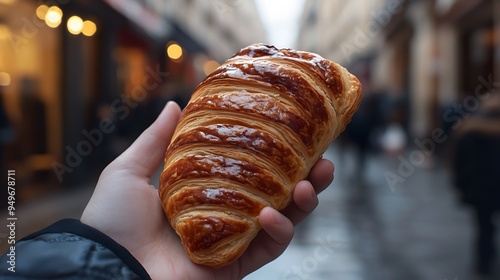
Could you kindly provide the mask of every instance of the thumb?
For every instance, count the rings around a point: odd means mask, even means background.
[[[117,164],[122,168],[129,170],[135,174],[133,175],[149,177],[154,173],[164,158],[167,147],[178,123],[181,111],[180,107],[174,101],[169,101],[164,108],[158,117],[134,142],[126,151],[115,160],[115,164]]]

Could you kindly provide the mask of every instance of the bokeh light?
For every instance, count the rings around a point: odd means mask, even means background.
[[[72,34],[77,35],[81,33],[83,28],[83,21],[80,17],[76,16],[73,16],[69,18],[67,22],[67,27],[68,31]]]
[[[44,20],[49,9],[50,8],[46,5],[40,5],[36,10],[36,14],[39,19]]]
[[[48,26],[52,28],[55,28],[59,26],[62,20],[63,13],[61,9],[60,8],[56,6],[53,6],[48,9],[46,14],[45,17],[45,21]]]
[[[203,68],[205,74],[208,75],[213,72],[216,68],[220,66],[220,65],[217,61],[213,60],[209,60],[205,62]]]
[[[83,24],[82,33],[86,36],[91,36],[95,34],[97,30],[97,27],[95,23],[89,20],[87,20],[83,22]]]
[[[168,45],[167,50],[167,54],[169,58],[173,60],[177,60],[181,58],[183,54],[183,51],[181,46],[176,43],[172,43]]]

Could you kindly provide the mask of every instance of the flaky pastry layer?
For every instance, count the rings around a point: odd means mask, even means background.
[[[169,222],[179,235],[187,253],[193,262],[217,268],[229,264],[241,256],[260,229],[258,218],[260,212],[266,205],[282,211],[290,202],[294,187],[299,181],[305,179],[312,167],[332,142],[345,128],[358,108],[361,100],[361,86],[357,78],[339,65],[316,54],[256,44],[243,49],[219,67],[198,85],[182,115],[165,156],[165,166],[160,178],[159,194]]]

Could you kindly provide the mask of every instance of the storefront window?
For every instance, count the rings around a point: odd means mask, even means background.
[[[51,168],[50,164],[60,156],[61,137],[60,82],[60,61],[58,56],[60,49],[60,34],[57,29],[51,28],[37,16],[37,6],[34,2],[26,1],[11,1],[0,5],[0,96],[4,118],[1,143],[2,147],[1,158],[3,167],[16,170],[23,182],[27,187],[20,190],[19,196],[20,200],[35,196],[49,186]]]

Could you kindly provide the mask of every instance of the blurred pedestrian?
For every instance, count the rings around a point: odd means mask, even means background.
[[[372,92],[364,97],[358,110],[353,117],[342,136],[342,140],[354,146],[356,150],[356,165],[354,177],[358,179],[362,179],[364,172],[368,154],[373,147],[371,140],[375,130],[382,125],[382,113],[380,109],[381,102],[384,97],[384,93],[380,92]]]
[[[494,242],[495,238],[495,229],[494,220],[495,216],[500,210],[500,93],[489,97],[475,114],[463,122],[460,128],[456,131],[455,144],[452,150],[452,168],[454,185],[458,191],[462,201],[473,209],[476,229],[475,258],[477,272],[484,275],[489,274],[493,266],[496,250]]]

